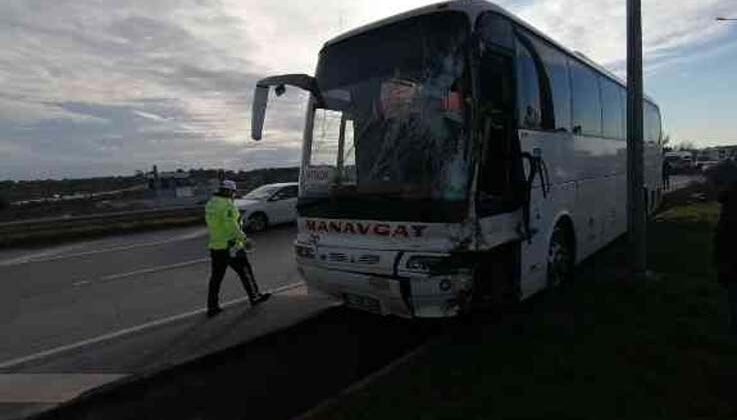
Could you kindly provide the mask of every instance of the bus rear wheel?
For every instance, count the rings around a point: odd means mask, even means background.
[[[574,272],[575,260],[575,247],[571,228],[564,223],[558,223],[554,229],[550,242],[547,257],[547,287],[551,289],[571,280]]]

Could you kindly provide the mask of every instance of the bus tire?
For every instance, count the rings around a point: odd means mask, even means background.
[[[571,280],[574,274],[575,260],[575,237],[570,222],[565,219],[557,223],[551,236],[547,257],[547,287],[550,289],[555,288]]]

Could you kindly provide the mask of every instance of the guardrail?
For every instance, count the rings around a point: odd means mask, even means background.
[[[47,239],[54,239],[61,240],[82,235],[138,229],[143,227],[193,223],[202,220],[204,216],[204,206],[192,206],[108,213],[79,216],[23,220],[5,223],[0,223],[0,246],[6,246],[16,243]]]

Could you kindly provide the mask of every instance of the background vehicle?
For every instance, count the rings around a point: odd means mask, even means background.
[[[672,170],[674,174],[687,174],[696,172],[700,169],[694,163],[692,151],[673,151],[665,153],[664,158],[666,161],[670,163]]]
[[[480,305],[503,305],[568,280],[575,265],[626,231],[626,90],[622,81],[580,54],[569,51],[502,9],[483,0],[435,4],[363,27],[327,42],[320,53],[316,76],[288,75],[265,78],[257,84],[253,105],[252,138],[260,139],[270,86],[280,95],[289,84],[311,92],[304,139],[299,202],[299,234],[295,245],[299,269],[309,286],[343,299],[348,305],[378,313],[414,317],[444,317],[464,313]],[[644,103],[645,176],[649,209],[655,209],[661,196],[661,122],[658,107],[649,99]]]
[[[250,231],[263,231],[270,225],[293,222],[297,219],[296,209],[298,190],[298,183],[276,183],[261,186],[250,192],[241,198],[235,200],[236,205],[241,213],[242,222],[245,228]]]

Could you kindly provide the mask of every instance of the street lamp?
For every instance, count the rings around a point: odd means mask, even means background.
[[[737,21],[737,18],[732,18],[720,17],[716,17],[715,20],[718,21]]]

